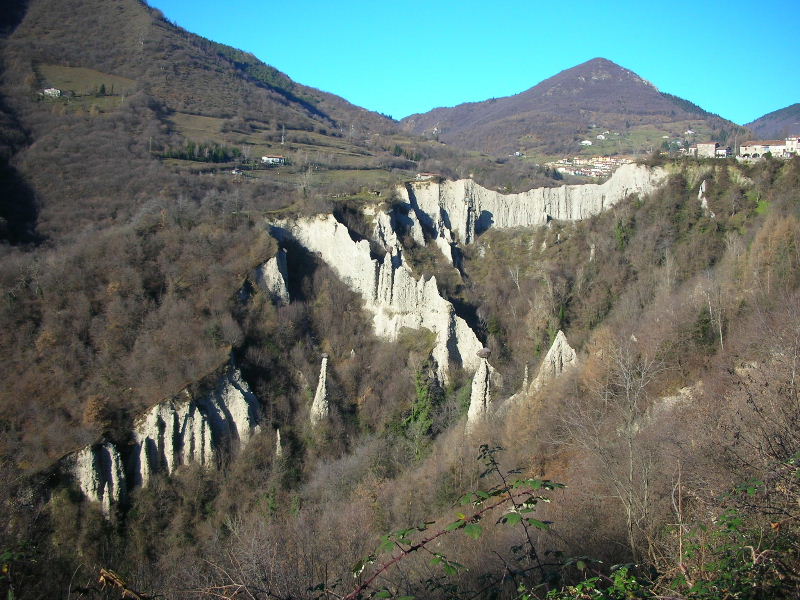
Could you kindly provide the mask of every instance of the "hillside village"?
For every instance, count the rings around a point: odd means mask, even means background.
[[[603,178],[609,177],[620,166],[634,162],[634,158],[625,156],[602,156],[584,157],[574,156],[547,163],[545,165],[563,174],[582,177]],[[790,136],[782,140],[770,140],[748,141],[741,144],[735,158],[740,161],[754,161],[763,159],[768,155],[775,158],[788,159],[800,155],[800,136]],[[699,142],[687,148],[678,148],[678,155],[697,158],[716,158],[721,159],[733,157],[734,154],[730,146],[723,146],[717,142]],[[667,156],[669,152],[663,151],[661,156]]]
[[[788,159],[800,154],[800,136],[790,136],[782,140],[747,141],[742,143],[736,156],[737,160],[755,160],[763,158],[769,155],[775,158],[781,158]],[[732,148],[724,147],[717,142],[704,142],[692,146],[684,153],[698,158],[726,158],[733,155]]]

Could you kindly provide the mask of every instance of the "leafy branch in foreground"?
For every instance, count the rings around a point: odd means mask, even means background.
[[[389,589],[377,587],[377,582],[391,569],[412,554],[423,551],[431,555],[430,565],[441,567],[446,575],[454,575],[465,569],[463,565],[429,548],[433,542],[446,535],[459,530],[477,541],[484,533],[483,521],[489,513],[503,507],[507,510],[494,524],[521,525],[524,530],[529,557],[540,574],[542,583],[545,579],[544,566],[539,557],[531,536],[530,528],[549,530],[549,522],[536,519],[530,516],[540,502],[549,502],[549,498],[542,496],[541,492],[564,488],[563,484],[536,478],[523,478],[510,480],[508,476],[519,471],[503,472],[495,456],[503,448],[484,445],[480,447],[479,457],[487,467],[480,477],[486,477],[493,474],[499,478],[499,483],[487,490],[478,490],[467,493],[459,501],[460,506],[470,506],[474,509],[468,513],[459,511],[456,519],[440,529],[419,538],[419,534],[428,533],[433,522],[423,522],[413,527],[397,530],[384,536],[376,553],[359,561],[353,568],[353,576],[360,577],[368,565],[376,563],[378,553],[392,553],[390,557],[383,561],[353,590],[344,596],[342,600],[357,600],[365,597],[390,598],[395,596]],[[414,596],[397,596],[401,600],[408,600]]]

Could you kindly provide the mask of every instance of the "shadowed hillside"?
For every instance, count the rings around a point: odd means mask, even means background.
[[[781,139],[787,136],[795,135],[800,135],[800,102],[762,116],[745,126],[754,132],[758,139]]]

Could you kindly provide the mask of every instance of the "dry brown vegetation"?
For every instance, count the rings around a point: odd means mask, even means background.
[[[146,235],[133,229],[143,248],[158,246],[150,272],[156,287],[131,287],[130,277],[106,280],[121,267],[94,267],[86,276],[98,286],[60,279],[61,288],[27,262],[25,284],[17,292],[15,315],[23,325],[36,303],[43,327],[17,326],[17,335],[29,334],[30,361],[43,361],[42,349],[57,348],[75,362],[60,365],[49,402],[73,411],[69,430],[97,431],[133,411],[137,400],[93,395],[69,408],[63,390],[76,372],[88,374],[75,390],[97,390],[96,365],[105,356],[131,356],[125,372],[109,366],[102,372],[135,379],[135,389],[144,395],[150,370],[169,364],[154,380],[197,376],[174,359],[199,353],[170,343],[210,334],[173,329],[174,323],[209,324],[208,315],[231,315],[216,331],[219,351],[207,359],[210,366],[235,345],[247,378],[263,402],[268,423],[281,427],[286,455],[274,458],[274,435],[268,427],[224,473],[190,468],[134,494],[131,509],[108,523],[66,489],[58,491],[38,518],[19,505],[15,524],[31,523],[46,542],[39,550],[58,570],[50,589],[65,589],[75,567],[88,578],[94,565],[112,567],[136,589],[202,598],[214,589],[245,590],[267,597],[308,597],[308,587],[321,583],[346,594],[351,564],[373,551],[382,533],[427,518],[445,524],[463,491],[485,487],[476,457],[478,442],[490,440],[505,447],[502,464],[568,484],[535,514],[555,523],[550,531],[536,535],[536,547],[616,561],[643,561],[665,572],[702,576],[703,563],[681,562],[681,548],[695,525],[717,517],[726,506],[725,492],[756,477],[765,482],[756,496],[736,505],[757,530],[793,535],[796,485],[785,465],[797,454],[794,362],[798,337],[791,317],[798,309],[798,162],[749,166],[746,180],[711,170],[713,220],[696,207],[696,187],[677,173],[663,190],[646,199],[633,199],[587,222],[541,230],[485,233],[464,258],[464,280],[455,290],[478,309],[506,385],[495,397],[518,391],[525,363],[533,372],[554,331],[562,327],[580,351],[581,368],[544,389],[469,439],[463,433],[464,390],[457,375],[452,388],[433,394],[437,426],[421,436],[403,424],[425,378],[424,345],[411,338],[396,346],[374,340],[358,299],[322,265],[298,247],[289,247],[292,305],[277,308],[259,295],[238,308],[231,293],[241,281],[233,276],[274,251],[266,239],[245,258],[230,250],[229,278],[192,270],[214,230],[183,224],[176,214],[152,213]],[[467,594],[493,581],[508,593],[518,583],[490,579],[514,559],[508,548],[521,543],[517,530],[488,530],[478,542],[459,535],[441,540],[436,550],[468,567],[448,594]],[[313,433],[304,423],[322,352],[332,355],[329,387],[336,410],[329,427]],[[424,557],[408,557],[401,573],[388,576],[388,587],[425,597],[424,580],[445,581]],[[122,300],[131,295],[155,303],[140,326],[114,327],[101,292]],[[77,313],[53,325],[45,301],[56,290],[73,312],[82,303],[103,307],[101,327]],[[223,239],[253,241],[259,235],[251,222],[229,216]],[[88,265],[121,253],[101,244],[93,254],[59,258]],[[36,574],[35,566],[15,563],[20,583]],[[85,360],[74,344],[96,339],[97,347]],[[20,494],[14,466],[7,462],[8,490]],[[6,443],[27,451],[28,440],[5,436]],[[667,525],[677,521],[687,538],[676,538]],[[724,213],[732,196],[740,197],[739,209]]]
[[[262,293],[242,294],[249,271],[278,250],[264,219],[331,210],[359,236],[372,234],[359,208],[418,168],[458,177],[474,174],[493,187],[515,189],[553,182],[542,172],[394,134],[383,119],[296,84],[248,57],[177,30],[137,2],[86,2],[73,13],[60,5],[31,1],[21,25],[5,39],[0,186],[0,332],[0,503],[6,516],[0,530],[0,588],[22,598],[109,597],[93,584],[100,567],[115,570],[135,590],[172,597],[312,598],[319,583],[342,595],[353,589],[352,564],[374,551],[383,533],[427,519],[447,524],[462,493],[492,485],[475,459],[482,441],[506,447],[497,457],[505,468],[566,483],[536,514],[555,523],[532,542],[539,549],[649,564],[660,572],[709,577],[702,557],[686,558],[682,549],[695,525],[709,526],[732,504],[748,519],[751,537],[796,552],[798,413],[796,382],[800,265],[800,162],[768,161],[752,166],[695,162],[673,165],[668,185],[649,198],[632,198],[594,219],[535,230],[489,231],[465,250],[461,273],[446,265],[436,250],[405,245],[415,271],[436,275],[441,287],[492,349],[492,363],[504,376],[496,401],[519,391],[527,365],[531,377],[559,328],[579,351],[581,366],[467,438],[462,427],[471,382],[456,368],[446,389],[433,381],[429,332],[405,332],[395,345],[376,339],[359,298],[313,255],[288,246],[291,304],[276,307]],[[52,466],[60,456],[102,436],[125,444],[132,419],[143,409],[211,373],[232,354],[263,405],[263,430],[226,470],[187,468],[132,493],[131,503],[107,520],[67,484]],[[444,536],[436,550],[470,568],[453,581],[422,556],[411,556],[385,585],[421,597],[470,597],[490,583],[505,598],[530,577],[511,568],[521,532],[487,527],[484,537]],[[221,172],[200,175],[201,163],[177,170],[151,149],[186,142],[189,119],[174,118],[193,110],[221,122],[219,135],[274,137],[283,123],[295,137],[298,160],[286,178],[272,175],[235,180]],[[37,64],[63,64],[136,80],[138,90],[93,112],[79,99],[49,103],[36,97]],[[331,355],[328,388],[335,414],[322,430],[311,430],[307,417],[323,351]],[[95,36],[92,48],[58,31],[110,27],[118,36]],[[755,494],[731,500],[723,494],[752,478],[764,481]],[[581,577],[579,571],[552,567],[552,585]],[[705,178],[712,217],[701,210],[696,191]],[[786,598],[797,592],[797,580],[783,571]],[[281,429],[284,456],[274,456],[276,427]],[[228,114],[232,94],[242,114]],[[349,137],[348,118],[363,124]],[[353,163],[332,155],[334,143]]]

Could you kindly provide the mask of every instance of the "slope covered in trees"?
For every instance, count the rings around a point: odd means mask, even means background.
[[[289,206],[309,187],[331,195],[383,188],[420,170],[475,172],[490,185],[532,185],[549,179],[542,170],[532,166],[517,168],[515,174],[488,158],[454,151],[439,144],[400,135],[395,121],[352,105],[342,98],[302,85],[249,54],[196,36],[168,22],[158,11],[137,0],[71,0],[54,5],[40,0],[16,0],[3,31],[0,118],[3,168],[0,184],[9,190],[0,206],[0,233],[11,242],[51,238],[56,241],[92,226],[126,222],[144,203],[156,199],[197,201],[216,192],[237,196],[242,206],[264,209]],[[264,169],[260,159],[265,155],[282,155],[289,164],[283,169]],[[230,176],[234,168],[245,171],[237,180]]]
[[[787,136],[800,135],[800,103],[797,103],[772,112],[762,116],[746,125],[749,129],[755,133],[758,139],[782,139]]]
[[[391,555],[453,523],[429,550],[441,559],[412,552],[370,589],[420,597],[515,596],[521,584],[539,596],[597,571],[603,577],[592,585],[605,588],[608,565],[627,561],[639,565],[609,579],[655,594],[668,585],[681,597],[710,598],[720,591],[750,586],[774,598],[795,594],[796,413],[793,370],[797,309],[800,164],[796,161],[740,166],[729,163],[674,163],[668,184],[652,196],[632,199],[590,220],[542,228],[488,231],[463,249],[462,275],[420,258],[434,249],[403,240],[404,247],[444,275],[442,291],[461,306],[471,306],[503,383],[492,383],[495,403],[517,394],[506,410],[465,437],[463,416],[469,396],[469,374],[455,374],[446,388],[437,383],[428,361],[431,346],[414,334],[390,343],[376,339],[357,298],[326,266],[297,246],[289,246],[291,304],[279,308],[258,295],[246,304],[235,293],[240,281],[234,278],[220,292],[219,348],[207,364],[224,359],[231,346],[267,413],[266,426],[226,469],[184,468],[132,493],[130,506],[103,518],[98,509],[57,484],[43,510],[25,475],[19,456],[5,466],[5,502],[15,514],[4,533],[16,590],[22,598],[64,591],[76,570],[85,582],[101,567],[115,569],[133,590],[198,597],[245,590],[257,597],[316,597],[318,583],[343,596],[358,587],[349,572],[358,560],[377,554],[364,568],[363,581]],[[551,503],[538,502],[527,535],[518,521],[492,526],[502,513],[472,521],[485,506],[452,508],[471,489],[503,500],[501,475],[508,481],[541,478],[567,485],[544,493]],[[532,375],[559,328],[578,351],[578,368],[538,390],[524,390],[526,366]],[[125,422],[136,409],[133,396],[94,401],[85,416],[96,430],[124,443]],[[322,351],[329,354],[328,391],[334,415],[322,428],[310,427],[307,413]],[[150,236],[194,235],[193,214],[154,216]],[[186,351],[151,336],[133,351],[162,368]],[[18,309],[48,295],[51,283],[44,277],[17,290],[13,304],[20,326],[30,319]],[[264,228],[227,219],[227,234],[255,238]],[[490,454],[498,465],[484,478],[479,445],[505,447]],[[180,285],[158,301],[159,311],[180,311]],[[171,326],[200,327],[210,321],[184,315]],[[64,400],[55,393],[18,422],[35,418],[35,410]],[[604,563],[565,561],[558,556],[589,556]],[[282,453],[276,456],[274,427],[281,427]],[[206,334],[187,331],[178,337],[190,343]],[[704,180],[707,209],[702,208],[697,191]],[[201,373],[162,373],[178,381]],[[47,563],[51,576],[43,582],[37,565]],[[351,214],[351,231],[369,231]],[[381,537],[392,530],[397,541],[381,545]],[[275,251],[265,239],[262,256]]]
[[[673,138],[683,138],[686,130],[693,130],[701,141],[706,138],[724,142],[740,128],[734,124],[708,112],[686,100],[661,92],[653,85],[632,72],[604,58],[596,58],[559,73],[516,95],[432,110],[427,113],[412,115],[401,121],[407,131],[440,139],[457,147],[499,154],[521,151],[537,156],[558,156],[590,149],[582,149],[579,142],[586,139],[598,145],[597,134],[607,136],[605,153],[642,153],[661,144],[662,134]]]
[[[3,17],[2,191],[1,261],[0,503],[6,516],[0,530],[0,592],[15,598],[119,597],[114,580],[145,597],[305,598],[356,595],[436,597],[582,597],[564,586],[598,573],[594,587],[637,586],[637,593],[712,598],[744,591],[755,597],[796,596],[797,413],[795,384],[800,165],[795,161],[670,163],[668,184],[650,196],[629,198],[589,220],[540,227],[484,231],[473,243],[456,247],[456,269],[433,242],[433,228],[393,194],[394,186],[422,169],[475,178],[492,187],[516,190],[557,183],[540,171],[392,133],[385,119],[297,84],[252,57],[183,32],[140,3],[77,1],[54,6],[32,0]],[[81,495],[62,457],[101,440],[128,453],[142,412],[187,390],[203,389],[232,358],[261,406],[259,429],[239,455],[221,452],[213,468],[190,463],[156,475],[108,510]],[[378,337],[362,298],[327,262],[290,240],[276,241],[272,226],[315,213],[333,214],[353,246],[360,244],[370,261],[400,255],[414,278],[436,276],[436,290],[490,350],[489,395],[500,413],[464,434],[473,376],[454,363],[444,384],[431,358],[436,336],[424,329],[401,329],[394,340]],[[294,165],[232,176],[231,169],[252,164],[188,160],[213,145],[253,156],[283,147]],[[540,389],[527,386],[560,330],[577,351],[577,367]],[[288,305],[261,291],[254,270],[279,252],[287,249]],[[515,479],[546,498],[526,512],[505,501]],[[310,423],[322,355],[326,355],[326,420]],[[38,95],[50,77],[79,86],[55,100]],[[625,575],[609,573],[608,564],[635,562]],[[394,551],[398,564],[372,580]],[[426,550],[410,551],[414,543],[432,536]]]

